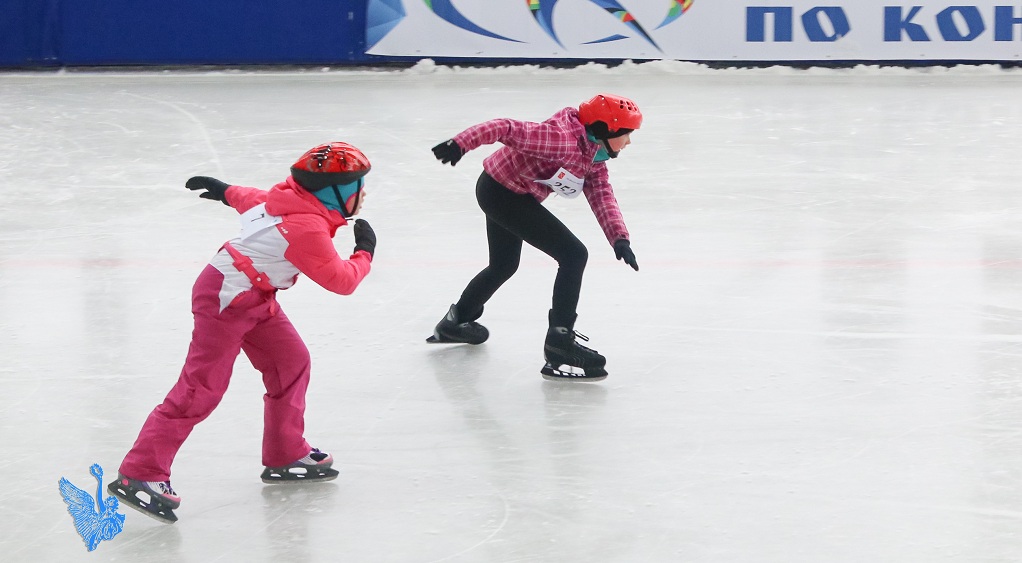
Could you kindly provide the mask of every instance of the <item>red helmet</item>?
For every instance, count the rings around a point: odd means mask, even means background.
[[[367,157],[357,148],[345,142],[331,142],[314,147],[301,156],[291,167],[292,176],[300,186],[311,192],[320,190],[329,186],[349,184],[365,176],[371,170],[371,165]]]
[[[579,117],[582,124],[590,128],[598,138],[609,138],[616,137],[640,128],[642,120],[642,115],[637,106],[632,100],[620,96],[609,94],[599,94],[579,106]]]

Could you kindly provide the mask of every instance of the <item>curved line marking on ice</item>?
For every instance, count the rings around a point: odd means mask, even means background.
[[[510,509],[506,498],[497,491],[496,494],[502,501],[504,509],[503,519],[493,532],[486,537],[475,544],[459,552],[455,553],[443,558],[431,561],[428,563],[438,563],[456,558],[472,551],[492,540],[506,525],[509,519]]]
[[[218,176],[223,176],[224,172],[220,158],[212,142],[211,138],[207,129],[203,122],[197,118],[194,114],[184,109],[175,103],[136,94],[127,94],[127,95],[170,107],[185,116],[197,126],[201,134],[203,140],[209,150],[217,170]]]

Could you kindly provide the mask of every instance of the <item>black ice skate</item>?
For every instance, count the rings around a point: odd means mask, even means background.
[[[594,350],[578,344],[575,337],[588,341],[587,337],[567,327],[558,326],[549,328],[546,338],[544,349],[545,364],[541,371],[545,379],[553,381],[599,381],[605,379],[608,374],[605,369],[606,359]]]
[[[269,484],[284,484],[308,482],[322,482],[334,480],[340,473],[336,470],[331,468],[333,459],[329,454],[314,448],[307,456],[291,464],[281,467],[266,467],[261,475],[262,482]]]
[[[482,309],[473,319],[460,320],[457,314],[456,305],[452,305],[447,314],[436,326],[433,335],[427,338],[427,343],[466,343],[475,345],[483,343],[488,339],[489,333],[485,327],[474,321],[482,315]]]
[[[172,510],[180,507],[180,499],[171,487],[169,481],[163,482],[146,482],[128,478],[119,473],[117,479],[108,485],[108,491],[118,498],[126,505],[164,523],[175,523],[178,519]]]

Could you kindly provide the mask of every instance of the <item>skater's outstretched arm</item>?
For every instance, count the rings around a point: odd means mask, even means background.
[[[539,123],[503,118],[498,118],[470,127],[439,146],[451,143],[464,153],[484,145],[493,144],[498,142],[530,156],[549,160],[566,158],[578,152],[578,139],[555,125],[547,122]]]

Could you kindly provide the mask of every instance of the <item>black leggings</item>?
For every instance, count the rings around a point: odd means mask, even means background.
[[[573,327],[582,279],[588,256],[587,248],[568,228],[531,195],[514,193],[483,172],[479,178],[476,188],[477,200],[486,217],[486,228],[490,263],[470,281],[457,304],[459,319],[473,320],[481,315],[483,306],[502,285],[517,271],[520,262],[523,240],[557,261],[559,266],[554,284],[550,320],[552,326]]]

